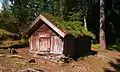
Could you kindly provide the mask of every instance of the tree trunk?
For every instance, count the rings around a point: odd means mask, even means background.
[[[84,27],[87,31],[87,26],[86,17],[84,15]]]
[[[105,28],[105,9],[104,11],[105,5],[105,0],[100,0],[100,23],[99,34],[100,48],[101,50],[105,50],[106,48],[105,34],[105,30],[104,32]]]

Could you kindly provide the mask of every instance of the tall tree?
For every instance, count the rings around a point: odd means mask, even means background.
[[[12,32],[17,32],[18,31],[15,25],[16,21],[17,21],[13,15],[11,10],[9,0],[3,0],[2,5],[3,10],[1,12],[0,18],[0,22],[1,26],[0,24],[1,28],[2,28]]]
[[[83,21],[85,29],[87,30],[87,24],[86,19],[88,16],[88,15],[92,9],[92,7],[95,3],[95,1],[93,0],[76,0],[76,1],[73,8],[72,9],[72,15],[70,15],[70,19],[72,20]]]
[[[2,9],[3,7],[2,13],[4,18],[8,18],[8,17],[10,13],[10,8],[8,2],[10,0],[4,0],[2,4]]]
[[[12,3],[11,8],[12,11],[15,17],[17,18],[18,22],[16,25],[16,28],[17,26],[19,30],[18,33],[24,32],[22,31],[27,28],[30,23],[31,25],[32,20],[34,20],[36,16],[37,16],[42,12],[44,8],[43,9],[44,1],[42,0],[11,0]]]
[[[106,49],[106,45],[105,36],[105,0],[100,0],[100,21],[99,34],[100,47],[101,49],[102,50]]]
[[[3,21],[0,23],[6,24],[10,24],[8,23],[12,20],[9,19],[11,16],[10,6],[9,5],[8,0],[4,0],[2,3],[2,8],[3,10],[1,12],[1,16],[0,21]]]
[[[63,16],[64,14],[65,4],[66,0],[54,0],[52,6],[53,4],[52,8],[53,6],[53,14],[59,16]]]

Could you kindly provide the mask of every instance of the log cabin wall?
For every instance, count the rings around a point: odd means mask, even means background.
[[[58,54],[62,54],[63,52],[63,42],[60,37],[57,36],[49,27],[44,24],[39,28],[39,29],[34,32],[30,38],[29,42],[30,40],[29,44],[30,42],[30,51],[36,53],[37,52],[44,51],[48,51],[49,49],[50,53]]]
[[[57,36],[51,36],[51,53],[59,54],[63,54],[63,44],[64,42]]]

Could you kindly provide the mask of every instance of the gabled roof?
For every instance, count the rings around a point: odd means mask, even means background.
[[[60,36],[63,38],[64,38],[65,34],[64,32],[63,32],[59,29],[52,23],[45,17],[43,15],[39,15],[35,20],[34,22],[33,20],[33,22],[27,29],[24,33],[24,35],[29,35],[29,32],[31,32],[31,30],[36,31],[39,26],[40,28],[40,21],[42,21],[54,31]]]

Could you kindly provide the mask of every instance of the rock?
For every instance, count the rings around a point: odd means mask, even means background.
[[[10,48],[8,49],[10,54],[17,54],[18,53],[16,49],[12,48]]]
[[[0,49],[0,54],[4,54],[4,49]]]
[[[96,56],[97,58],[102,60],[106,62],[116,61],[114,60],[116,59],[109,57],[111,56],[109,56],[105,54],[97,54]]]
[[[59,55],[57,56],[53,56],[47,57],[49,61],[51,61],[57,63],[63,63],[65,62],[61,59],[65,57],[63,55]]]
[[[36,60],[33,58],[30,59],[26,62],[31,63],[35,63]]]
[[[69,57],[67,57],[63,55],[58,55],[52,54],[50,55],[41,56],[41,58],[42,58],[49,61],[61,64],[71,62],[69,61],[74,60]],[[36,57],[36,53],[35,56],[33,57]]]
[[[12,58],[18,58],[23,59],[23,57],[19,55],[7,55],[7,57]]]
[[[4,54],[0,54],[0,57],[5,57],[5,55]]]

